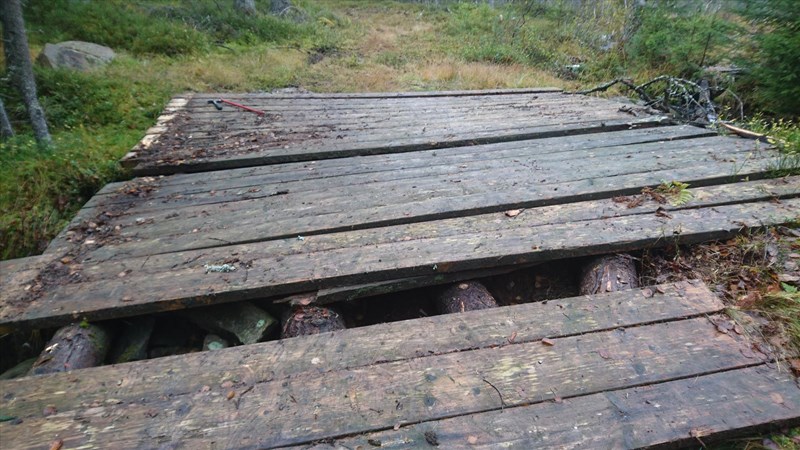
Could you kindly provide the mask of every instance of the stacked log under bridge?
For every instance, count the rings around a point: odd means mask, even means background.
[[[277,303],[273,299],[255,300],[168,313],[91,323],[74,323],[54,330],[42,330],[45,336],[53,334],[46,344],[41,333],[36,337],[42,353],[7,369],[0,379],[9,379],[25,375],[37,375],[195,352],[217,350],[228,347],[316,334],[381,323],[490,308],[636,288],[640,285],[634,258],[628,254],[558,261],[546,267],[536,266],[516,270],[506,269],[506,273],[475,279],[352,300],[317,305],[313,296],[296,296]],[[26,342],[23,347],[29,352],[36,347],[37,342]],[[24,341],[31,334],[21,333],[15,339]]]
[[[778,369],[782,357],[734,323],[711,288],[696,280],[654,280],[637,272],[643,250],[730,238],[762,227],[799,222],[800,177],[774,177],[785,158],[764,143],[717,134],[713,129],[678,124],[639,106],[545,89],[516,90],[378,94],[240,94],[226,99],[264,114],[212,101],[220,96],[195,94],[174,98],[156,124],[123,161],[137,178],[103,187],[40,256],[0,262],[0,328],[3,334],[5,380],[0,380],[0,434],[9,448],[122,448],[389,448],[478,447],[629,448],[706,443],[733,435],[800,423],[800,391],[794,376]]]

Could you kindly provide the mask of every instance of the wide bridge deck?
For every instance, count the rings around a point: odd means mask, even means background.
[[[760,142],[720,136],[701,128],[671,124],[634,106],[543,89],[419,94],[243,94],[224,98],[266,112],[263,116],[224,104],[221,112],[207,102],[220,96],[194,95],[176,98],[146,138],[125,159],[140,177],[105,186],[41,256],[2,263],[0,327],[7,329],[59,326],[77,320],[97,321],[253,299],[281,302],[297,293],[322,304],[496,273],[524,264],[729,237],[749,229],[798,219],[800,177],[769,179],[781,156]],[[110,442],[143,447],[259,448],[329,442],[351,448],[431,446],[437,442],[448,447],[630,447],[689,442],[770,424],[796,423],[800,413],[800,392],[792,376],[773,370],[774,355],[735,333],[721,333],[723,306],[700,282],[651,289],[523,305],[381,325],[208,352],[3,382],[0,413],[25,420],[0,426],[5,446],[28,448],[59,437],[67,445],[103,448]],[[669,180],[691,184],[673,197],[646,193]],[[40,417],[46,405],[56,405],[58,414]]]

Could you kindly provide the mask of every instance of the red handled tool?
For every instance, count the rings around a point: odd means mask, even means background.
[[[222,110],[222,106],[221,103],[225,103],[238,108],[243,109],[247,111],[252,112],[260,116],[267,114],[265,112],[260,110],[254,109],[238,103],[229,100],[223,99],[218,99],[216,100],[209,100],[208,103],[213,105],[218,110]]]

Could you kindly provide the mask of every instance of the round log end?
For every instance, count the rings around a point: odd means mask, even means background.
[[[608,292],[614,292],[639,287],[638,275],[636,265],[633,257],[623,254],[618,255],[606,255],[592,259],[583,266],[580,284],[580,295],[590,295]]]
[[[336,311],[327,307],[307,305],[309,306],[298,306],[289,311],[284,318],[281,333],[281,338],[286,338],[316,334],[346,329],[346,327],[343,317]]]
[[[483,284],[477,281],[465,281],[450,286],[437,296],[436,301],[437,307],[441,313],[446,314],[492,308],[499,306],[496,300]]]

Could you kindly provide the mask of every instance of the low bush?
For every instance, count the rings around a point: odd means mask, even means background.
[[[632,65],[634,70],[653,70],[666,74],[690,78],[698,74],[704,66],[715,64],[733,41],[732,37],[737,31],[737,27],[732,23],[722,19],[718,14],[701,11],[671,2],[665,2],[656,6],[641,7],[639,11],[640,24],[625,48],[628,62]]]
[[[747,96],[756,108],[771,114],[800,118],[800,51],[800,2],[793,0],[768,0],[760,2],[747,2],[740,12],[751,19],[758,30],[754,39],[754,50],[748,58],[744,58],[739,62],[749,69],[742,84],[750,88],[751,94]]]
[[[140,136],[140,131],[119,127],[104,130],[100,133],[80,127],[54,135],[54,146],[44,153],[30,136],[20,135],[0,145],[0,209],[4,212],[0,217],[0,259],[28,256],[42,251],[50,240],[63,228],[82,205],[102,186],[120,176],[117,158],[136,143]]]
[[[44,108],[49,126],[54,131],[82,126],[88,127],[114,125],[132,129],[143,129],[148,127],[159,114],[169,94],[167,85],[160,87],[134,81],[108,77],[101,71],[85,73],[68,70],[58,70],[36,67],[35,72],[39,97]],[[4,98],[11,120],[25,123],[27,116],[18,93],[7,84],[0,84],[0,93]]]
[[[135,54],[161,54],[170,56],[195,53],[207,49],[209,45],[209,39],[204,34],[187,24],[150,14],[146,8],[129,1],[114,0],[94,1],[90,2],[66,0],[31,0],[25,8],[29,39],[39,43],[69,40],[82,40],[105,45],[118,50],[123,49]]]

